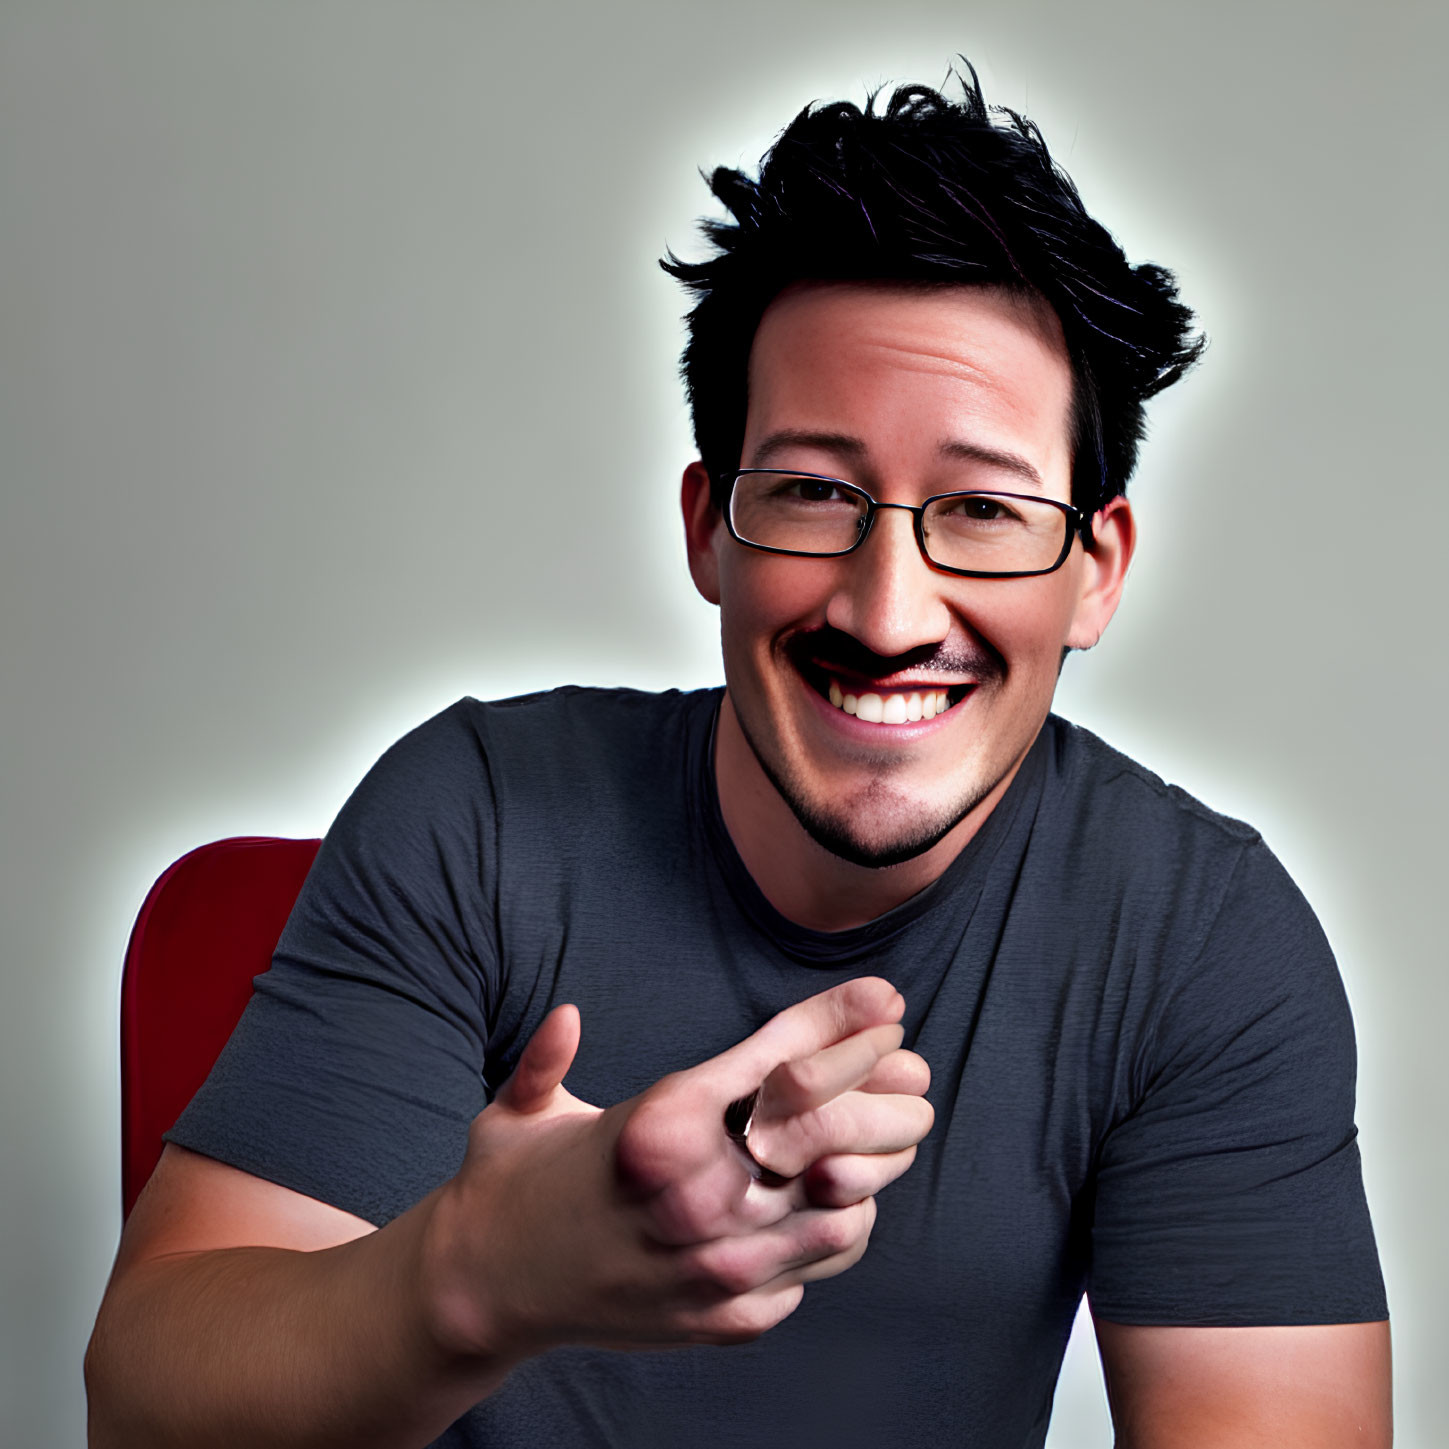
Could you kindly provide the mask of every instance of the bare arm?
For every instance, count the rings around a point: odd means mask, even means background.
[[[430,1332],[419,1264],[436,1194],[380,1231],[339,1210],[179,1148],[169,1147],[129,1221],[86,1361],[92,1449],[137,1445],[280,1444],[394,1445],[424,1443],[500,1382],[506,1366],[448,1353]]]
[[[755,1337],[795,1309],[806,1282],[843,1271],[863,1254],[874,1219],[874,1193],[906,1169],[930,1124],[925,1063],[899,1048],[901,1000],[884,981],[851,981],[782,1013],[737,1047],[606,1112],[575,1099],[560,1086],[577,1046],[579,1021],[572,1007],[555,1010],[531,1041],[513,1078],[475,1121],[459,1175],[384,1229],[195,1155],[170,1151],[129,1221],[87,1358],[93,1449],[126,1445],[423,1445],[496,1387],[521,1359],[565,1342],[648,1348],[674,1343],[732,1343]],[[749,1144],[760,1161],[793,1179],[780,1187],[757,1181],[722,1129],[725,1105],[757,1087],[761,1095]]]
[[[1389,1326],[1387,1322],[1281,1327],[1142,1327],[1097,1320],[1096,1327],[1119,1449],[1390,1449],[1392,1430]]]

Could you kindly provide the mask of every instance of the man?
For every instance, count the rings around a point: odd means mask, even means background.
[[[1351,1025],[1331,957],[1306,905],[1251,829],[1216,815],[1048,712],[1064,652],[1094,645],[1115,611],[1136,540],[1126,496],[1146,397],[1177,378],[1199,350],[1166,272],[1130,267],[1021,119],[990,116],[971,84],[959,106],[921,88],[898,91],[880,115],[841,104],[801,113],[752,180],[728,171],[712,179],[736,224],[709,228],[718,256],[669,268],[697,292],[685,365],[701,458],[684,472],[682,501],[691,573],[721,615],[726,690],[689,695],[574,690],[446,711],[389,751],[338,817],[256,998],[130,1220],[88,1359],[94,1444],[120,1444],[1041,1444],[1073,1312],[1089,1291],[1120,1439],[1131,1446],[1387,1444],[1388,1324],[1353,1144]]]

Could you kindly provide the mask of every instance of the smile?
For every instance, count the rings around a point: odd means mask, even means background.
[[[945,690],[877,693],[873,691],[859,694],[845,692],[832,679],[827,696],[835,707],[866,722],[892,724],[932,719],[949,708],[949,692]]]
[[[865,688],[853,681],[842,681],[822,673],[809,680],[815,691],[837,709],[866,723],[882,725],[895,725],[928,721],[944,714],[973,690],[974,682],[952,686],[907,686],[893,689],[879,686]]]

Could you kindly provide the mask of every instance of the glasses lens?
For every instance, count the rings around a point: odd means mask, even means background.
[[[746,541],[770,548],[812,554],[832,554],[847,551],[855,545],[868,514],[864,496],[847,485],[831,480],[785,472],[757,471],[738,476],[731,497],[731,521],[737,534]]]
[[[953,494],[936,500],[926,509],[922,525],[928,557],[946,567],[986,573],[1024,573],[1053,568],[1060,558],[1070,525],[1068,517],[1060,508],[1041,500],[986,493]]]

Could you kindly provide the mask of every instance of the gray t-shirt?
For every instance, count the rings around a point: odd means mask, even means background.
[[[1099,1317],[1130,1324],[1240,1325],[1367,1321],[1387,1316],[1353,1129],[1354,1043],[1347,1004],[1328,945],[1302,896],[1251,828],[1218,816],[1073,725],[1051,717],[1011,787],[973,840],[934,885],[869,925],[826,935],[781,918],[747,875],[722,823],[708,755],[720,695],[567,689],[498,703],[464,700],[404,738],[381,759],[339,814],[240,1027],[169,1140],[384,1224],[458,1169],[468,1127],[554,1004],[578,1003],[584,1038],[566,1085],[581,1099],[607,1106],[734,1044],[786,1006],[858,974],[886,976],[906,997],[905,1042],[930,1063],[936,1123],[910,1172],[884,1191],[867,1255],[843,1276],[810,1285],[796,1314],[749,1346],[634,1354],[568,1348],[531,1361],[437,1442],[450,1446],[862,1444],[1040,1446],[1066,1339],[1083,1290]]]

